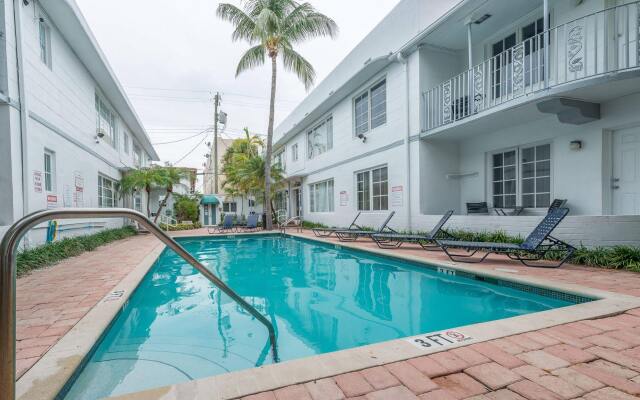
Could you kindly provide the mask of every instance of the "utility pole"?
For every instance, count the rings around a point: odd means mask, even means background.
[[[214,193],[218,194],[218,140],[218,125],[219,111],[220,95],[217,91],[214,98],[214,131],[213,152],[214,174]]]

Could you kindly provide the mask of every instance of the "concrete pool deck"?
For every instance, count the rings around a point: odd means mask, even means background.
[[[515,322],[506,320],[474,325],[459,330],[476,339],[434,352],[426,352],[402,339],[313,357],[316,364],[309,365],[309,358],[256,369],[242,371],[124,396],[131,399],[218,398],[235,398],[250,395],[249,399],[334,399],[351,398],[382,399],[456,399],[471,398],[475,400],[584,398],[588,400],[633,398],[640,393],[640,274],[567,265],[553,270],[527,268],[499,258],[493,258],[482,265],[463,265],[464,269],[542,284],[546,281],[570,290],[580,287],[620,294],[605,307],[593,303],[576,306],[571,317],[582,322],[559,323],[552,311],[521,317]],[[18,359],[20,375],[30,370],[18,383],[20,393],[26,398],[38,398],[34,387],[46,383],[37,372],[46,368],[47,358],[70,342],[90,316],[108,308],[107,316],[117,311],[119,300],[108,302],[129,279],[129,287],[138,281],[163,247],[151,236],[139,236],[108,245],[19,279],[18,288]],[[386,250],[381,252],[457,267],[438,253],[408,248],[397,250]],[[378,251],[375,244],[362,241],[348,245]],[[181,232],[175,236],[207,235],[205,230]],[[620,314],[612,317],[594,319],[601,314]],[[486,335],[488,331],[496,331],[497,326],[501,334]],[[94,335],[104,329],[97,325]],[[285,371],[288,379],[277,377]],[[301,236],[314,237],[309,231]],[[335,364],[325,368],[322,362]]]

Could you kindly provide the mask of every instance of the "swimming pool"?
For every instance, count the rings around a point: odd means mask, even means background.
[[[575,300],[548,291],[484,280],[470,274],[452,275],[424,265],[313,241],[278,235],[181,239],[181,244],[246,300],[271,320],[276,327],[280,359],[284,361],[469,324],[494,320],[572,305]],[[93,399],[147,389],[272,363],[266,328],[226,296],[172,251],[165,250],[144,278],[90,355],[83,367],[63,392],[65,399]]]

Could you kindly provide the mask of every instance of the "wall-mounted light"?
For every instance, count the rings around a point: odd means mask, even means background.
[[[484,14],[473,21],[474,24],[478,24],[478,25],[482,23],[491,17],[491,14]]]
[[[574,151],[578,151],[582,149],[583,145],[583,142],[580,140],[575,140],[570,142],[570,150]]]
[[[357,136],[357,138],[361,139],[363,143],[366,143],[366,136],[364,134],[360,133]]]

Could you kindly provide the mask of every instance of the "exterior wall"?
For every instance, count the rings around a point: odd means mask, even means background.
[[[620,245],[628,245],[640,247],[640,216],[570,216],[562,222],[554,232],[554,236],[575,246],[596,247],[604,247]],[[507,234],[524,238],[535,228],[542,218],[541,216],[474,216],[458,215],[451,218],[445,228],[453,230],[461,229],[466,231],[485,232],[503,231]],[[415,217],[416,225],[416,230],[425,231],[430,231],[439,220],[442,215],[420,215]]]
[[[134,137],[102,92],[96,81],[56,26],[34,1],[20,8],[25,98],[20,102],[16,56],[16,39],[13,20],[13,1],[4,1],[4,24],[6,35],[6,53],[2,55],[7,61],[8,104],[0,105],[0,121],[2,129],[0,145],[11,164],[10,168],[2,168],[0,174],[0,189],[2,204],[10,206],[0,213],[0,225],[8,225],[25,213],[47,208],[66,207],[98,207],[98,176],[102,175],[116,181],[120,179],[123,171],[135,167],[133,155],[134,144],[142,148],[140,140]],[[96,138],[97,117],[95,107],[95,93],[100,94],[116,116],[116,147]],[[115,219],[59,221],[59,237],[93,233],[96,229],[120,226],[126,221]],[[44,149],[54,152],[55,157],[53,190],[49,192],[45,190],[43,177],[41,191],[36,188],[34,173],[44,173]],[[50,41],[51,67],[41,62],[39,44],[39,20],[41,16],[47,24]],[[20,107],[26,111],[26,141],[27,187],[22,187]],[[35,227],[25,238],[25,245],[39,244],[45,240],[46,225]],[[141,150],[141,166],[145,166],[152,157]],[[132,206],[131,198],[117,199],[118,206]],[[23,213],[22,200],[24,192],[28,198],[27,209]],[[128,135],[128,153],[124,148],[124,135]]]
[[[247,219],[246,217],[250,212],[254,212],[258,214],[264,213],[262,204],[257,202],[254,207],[249,207],[249,199],[245,197],[240,197],[228,198],[223,195],[218,195],[217,197],[219,202],[220,203],[214,206],[215,218],[215,224],[209,223],[209,225],[216,225],[222,223],[222,213],[224,215],[222,203],[230,201],[236,202],[237,206],[237,211],[235,214],[241,218]],[[200,216],[199,222],[205,226],[203,205],[200,205]]]

